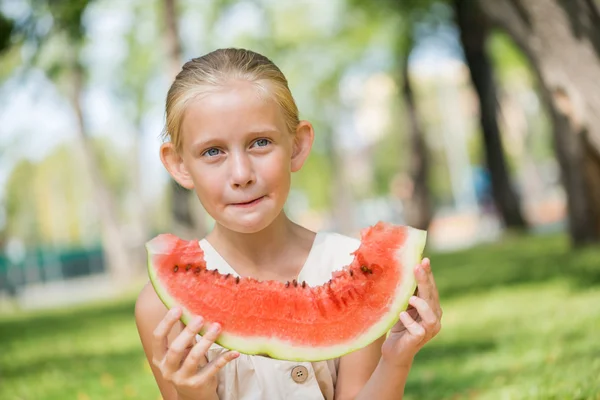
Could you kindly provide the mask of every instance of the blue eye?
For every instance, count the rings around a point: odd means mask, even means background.
[[[264,139],[259,139],[253,143],[259,147],[264,147],[266,146],[271,142],[267,139],[266,139],[262,138]]]
[[[216,156],[220,153],[220,150],[216,148],[208,148],[203,154],[211,157]]]

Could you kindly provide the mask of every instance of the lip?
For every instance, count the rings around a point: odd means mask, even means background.
[[[248,202],[238,203],[233,203],[231,204],[232,206],[245,208],[254,206],[260,203],[265,197],[266,196],[262,196]]]

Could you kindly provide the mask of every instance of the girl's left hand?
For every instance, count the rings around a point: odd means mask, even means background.
[[[400,314],[400,319],[392,328],[388,337],[382,347],[382,359],[392,365],[410,366],[414,357],[419,350],[441,330],[441,324],[442,310],[440,305],[438,292],[431,269],[430,260],[426,258],[414,269],[417,282],[417,295],[410,298],[408,309]]]

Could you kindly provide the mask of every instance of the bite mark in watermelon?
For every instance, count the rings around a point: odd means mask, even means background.
[[[178,305],[183,309],[182,321],[186,324],[195,316],[201,315],[207,323],[206,328],[216,321],[223,327],[216,344],[247,354],[259,354],[278,359],[301,361],[317,361],[335,358],[364,347],[383,335],[397,322],[400,312],[407,308],[408,302],[416,287],[414,268],[420,261],[426,240],[426,231],[380,222],[361,231],[361,242],[350,265],[333,273],[331,281],[320,286],[311,287],[302,282],[260,281],[250,277],[234,277],[222,274],[206,265],[203,252],[197,240],[185,241],[171,234],[161,234],[146,243],[149,276],[157,294],[168,308]]]

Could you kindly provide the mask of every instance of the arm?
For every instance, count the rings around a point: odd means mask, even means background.
[[[440,306],[438,293],[428,259],[424,259],[422,263],[414,269],[417,281],[419,297],[413,295],[409,301],[409,309],[401,314],[398,322],[391,330],[389,334],[381,346],[382,338],[356,353],[363,352],[363,359],[357,354],[352,362],[347,362],[342,370],[343,358],[340,365],[339,387],[336,387],[336,400],[354,399],[359,400],[371,400],[402,399],[409,372],[415,356],[420,349],[440,331],[442,311]],[[376,366],[368,362],[375,360],[376,350],[368,351],[374,346],[378,346],[381,356],[376,362]],[[346,381],[356,379],[356,384],[352,386]],[[366,380],[363,374],[368,374]],[[344,357],[351,357],[353,354]]]
[[[361,349],[341,357],[338,372],[338,376],[335,389],[335,400],[355,399],[357,395],[367,383],[375,370],[381,357],[381,348],[386,336],[384,336],[367,346]]]
[[[173,385],[166,381],[158,368],[153,362],[152,344],[153,340],[153,332],[167,313],[167,309],[156,294],[151,284],[148,283],[142,290],[136,302],[135,309],[135,314],[136,324],[143,348],[147,359],[162,396],[163,400],[177,400],[177,393]],[[172,342],[183,329],[183,323],[177,323],[168,336],[168,341]]]
[[[380,399],[401,399],[398,394],[403,393],[412,361],[404,366],[400,365],[396,366],[385,362],[381,357],[381,347],[387,337],[383,336],[365,348],[341,357],[335,392],[335,400],[365,399],[369,400]]]
[[[152,286],[147,285],[142,291],[136,303],[136,323],[145,353],[163,398],[167,400],[194,400],[217,399],[217,373],[230,361],[238,357],[240,353],[229,351],[224,353],[209,363],[205,354],[220,334],[220,326],[216,324],[211,324],[200,340],[196,342],[196,336],[205,324],[201,317],[194,318],[185,328],[180,321],[182,310],[177,307],[167,311],[155,292]]]

